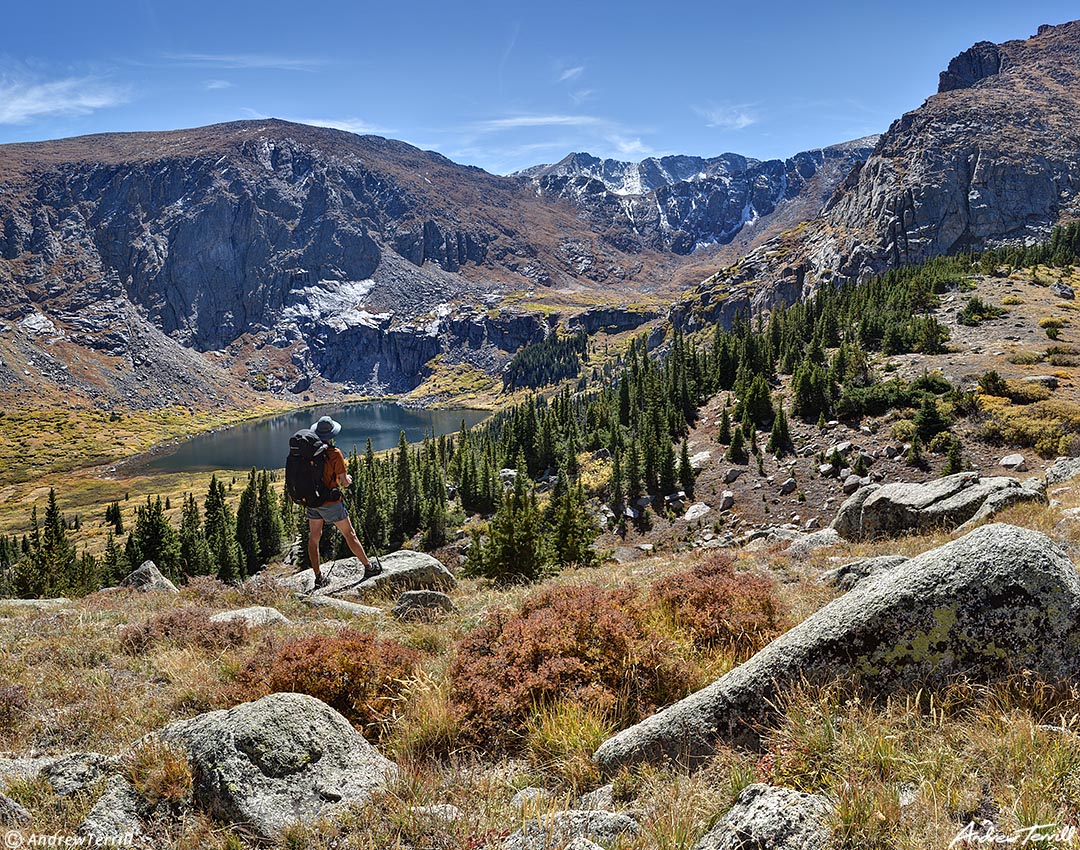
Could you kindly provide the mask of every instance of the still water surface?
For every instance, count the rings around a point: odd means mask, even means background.
[[[342,429],[334,442],[347,456],[354,447],[362,453],[370,436],[375,452],[397,446],[402,430],[409,442],[420,441],[433,430],[437,436],[458,431],[463,420],[469,428],[488,417],[489,411],[461,409],[449,410],[432,410],[405,408],[393,403],[376,402],[311,408],[234,426],[227,430],[198,435],[137,465],[140,470],[159,472],[189,472],[221,469],[280,468],[285,465],[289,437],[299,429],[312,426],[322,415],[329,415],[342,424]]]

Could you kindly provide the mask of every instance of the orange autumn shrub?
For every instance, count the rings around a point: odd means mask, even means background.
[[[773,582],[761,576],[735,571],[733,558],[725,554],[715,554],[686,571],[667,576],[655,582],[649,591],[649,602],[679,628],[687,632],[695,643],[701,646],[720,646],[729,648],[740,658],[749,657],[782,632],[782,606],[776,594]]]
[[[614,719],[619,725],[632,723],[687,694],[691,679],[690,670],[670,651],[665,639],[649,634],[634,591],[628,589],[610,590],[591,585],[545,588],[526,599],[517,612],[498,611],[483,625],[463,638],[448,672],[452,701],[460,712],[466,736],[489,747],[518,745],[526,722],[537,709],[556,699],[573,700]]]
[[[372,634],[343,629],[336,637],[310,637],[291,640],[278,644],[266,642],[238,675],[236,686],[230,695],[235,702],[257,699],[272,692],[292,692],[308,694],[321,700],[342,714],[370,738],[380,739],[399,712],[398,708],[407,681],[419,672],[421,654],[390,639],[378,639]]]

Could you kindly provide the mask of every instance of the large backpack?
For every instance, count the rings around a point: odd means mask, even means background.
[[[310,429],[302,429],[294,434],[289,441],[289,452],[285,468],[285,480],[287,493],[294,502],[309,507],[318,507],[326,503],[331,495],[331,488],[324,483],[324,471],[327,445]]]

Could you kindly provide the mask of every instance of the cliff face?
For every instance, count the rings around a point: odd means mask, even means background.
[[[819,257],[836,256],[841,274],[850,275],[887,266],[920,261],[939,254],[1044,236],[1060,218],[1077,214],[1080,189],[1080,22],[1047,28],[1034,38],[995,46],[981,43],[954,60],[942,77],[941,92],[891,126],[856,178],[836,194],[825,213],[826,233],[815,248]]]
[[[865,161],[850,172],[827,203],[821,215],[795,234],[785,234],[752,251],[735,269],[709,278],[683,301],[675,313],[707,321],[714,311],[699,304],[708,293],[740,291],[758,308],[805,294],[825,280],[858,279],[905,263],[915,263],[943,254],[1045,237],[1054,224],[1080,214],[1080,22],[1044,27],[1033,38],[996,45],[981,42],[952,60],[941,76],[939,92],[892,124]]]

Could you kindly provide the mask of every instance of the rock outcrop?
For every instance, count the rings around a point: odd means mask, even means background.
[[[314,592],[314,596],[337,597],[342,596],[366,599],[417,590],[447,591],[456,586],[456,579],[442,563],[426,553],[403,550],[380,556],[378,562],[381,567],[381,573],[365,578],[364,566],[354,556],[322,564],[322,574],[330,579],[327,585]],[[314,572],[309,569],[284,579],[283,584],[304,593],[312,593],[314,589]]]
[[[341,715],[319,700],[301,693],[275,693],[256,701],[171,724],[159,732],[163,740],[183,747],[188,753],[193,772],[195,803],[222,821],[246,828],[265,840],[275,840],[289,823],[309,821],[339,804],[363,803],[397,775],[397,767],[366,741]]]
[[[88,813],[77,831],[78,835],[93,842],[98,846],[123,846],[129,837],[137,837],[143,834],[143,817],[146,806],[130,782],[118,775],[110,777],[102,794]]]
[[[175,585],[160,572],[152,560],[143,562],[139,567],[124,578],[120,583],[120,587],[130,588],[142,592],[161,592],[171,594],[178,594],[179,592]]]
[[[391,611],[395,617],[402,620],[423,619],[433,619],[440,615],[453,612],[455,608],[452,601],[445,593],[429,590],[411,590],[401,594]]]
[[[569,843],[582,838],[608,846],[621,839],[626,840],[632,839],[640,834],[641,828],[634,819],[624,814],[595,810],[568,810],[539,815],[528,820],[521,829],[508,837],[502,845],[502,850],[563,850]]]
[[[257,627],[275,624],[287,624],[291,622],[276,608],[264,606],[253,606],[242,609],[220,612],[209,617],[211,622],[242,622],[251,627]]]
[[[695,762],[710,757],[719,741],[756,746],[756,725],[769,722],[779,693],[788,684],[803,677],[813,681],[855,676],[873,693],[884,695],[898,688],[940,683],[957,674],[984,681],[1023,668],[1052,679],[1074,675],[1080,667],[1080,576],[1067,556],[1046,535],[1013,526],[994,523],[868,578],[777,639],[711,685],[607,740],[593,756],[606,773],[640,762],[673,759]]]
[[[31,820],[31,813],[20,804],[5,795],[0,794],[0,825],[12,827],[25,826],[29,824]]]
[[[840,508],[832,527],[847,540],[871,540],[934,529],[951,529],[985,520],[1008,505],[1023,501],[1045,501],[1045,496],[1034,484],[1007,477],[980,477],[977,472],[962,472],[923,484],[896,482],[880,486],[869,485],[858,490]]]
[[[735,804],[712,829],[695,844],[693,850],[825,850],[831,835],[825,823],[832,806],[822,797],[764,784],[753,784],[743,790]]]

